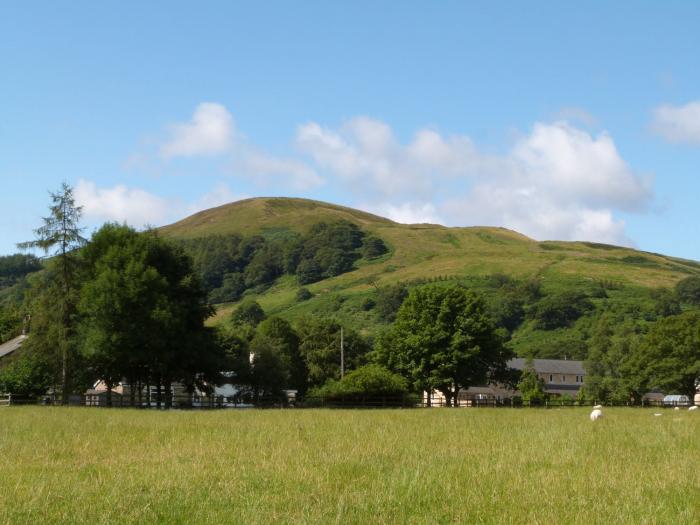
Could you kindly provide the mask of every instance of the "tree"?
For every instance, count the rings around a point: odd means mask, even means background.
[[[543,380],[536,373],[532,359],[528,359],[522,372],[517,388],[521,393],[523,400],[531,404],[535,403],[536,404],[541,403],[545,398],[545,385]]]
[[[107,224],[97,231],[83,251],[86,276],[79,306],[84,350],[97,376],[110,386],[126,377],[133,393],[138,384],[156,384],[158,395],[165,386],[168,392],[172,381],[180,381],[192,388],[199,382],[216,382],[223,363],[223,357],[203,323],[213,312],[206,300],[206,293],[192,267],[191,262],[180,247],[162,238],[154,231],[139,233],[126,226]],[[171,403],[170,396],[165,396],[166,408]]]
[[[573,291],[567,291],[562,293],[545,297],[537,305],[535,311],[536,327],[545,330],[551,330],[563,327],[567,327],[587,312],[593,309],[593,305],[589,299],[584,293]]]
[[[362,252],[364,257],[368,259],[376,258],[388,252],[388,248],[382,239],[374,236],[369,236],[364,239],[363,243]]]
[[[678,297],[682,302],[696,306],[700,306],[700,277],[692,276],[679,281],[676,286],[676,293]]]
[[[382,320],[386,322],[393,322],[400,307],[405,299],[408,295],[408,288],[402,283],[398,283],[393,285],[378,288],[376,294],[376,304],[375,309]]]
[[[376,354],[377,360],[391,370],[405,377],[415,391],[430,391],[437,389],[445,395],[448,405],[456,401],[459,390],[474,385],[500,381],[507,376],[506,360],[512,355],[505,348],[493,322],[486,312],[483,300],[474,293],[461,287],[426,286],[412,289],[399,311],[395,323],[386,335],[380,339]]]
[[[300,339],[300,345],[299,349],[308,370],[308,383],[310,387],[320,386],[330,379],[340,379],[340,338],[341,326],[336,320],[311,317],[301,318],[296,328]],[[346,370],[351,370],[365,363],[365,355],[371,350],[368,343],[358,334],[352,330],[346,329],[344,333],[344,353]]]
[[[55,309],[57,315],[42,317],[46,321],[55,325],[54,329],[40,330],[36,334],[39,338],[50,332],[55,336],[55,344],[59,350],[61,365],[61,382],[62,402],[67,405],[70,388],[69,381],[69,357],[74,351],[76,344],[74,339],[76,322],[77,292],[79,285],[77,249],[85,244],[86,240],[82,236],[82,229],[79,225],[83,207],[76,206],[72,187],[64,182],[57,193],[50,193],[51,201],[49,216],[43,218],[43,225],[35,230],[36,240],[18,244],[19,249],[28,249],[39,248],[52,257],[48,268],[50,272],[49,286],[44,291],[52,297],[49,303],[40,301],[34,304]],[[53,346],[53,342],[43,341],[45,346]]]
[[[284,390],[287,389],[290,378],[289,364],[284,353],[283,345],[280,341],[257,333],[250,345],[252,365],[251,384],[255,401],[268,400],[284,401],[285,397]]]
[[[643,339],[639,348],[636,363],[643,376],[646,388],[658,388],[668,393],[685,394],[692,399],[696,390],[696,384],[700,376],[700,311],[691,311],[683,314],[664,318],[656,322]]]
[[[312,283],[321,280],[323,276],[323,271],[317,260],[308,258],[300,261],[296,269],[296,273],[299,284],[303,285]]]
[[[300,341],[298,336],[288,321],[278,317],[271,317],[258,324],[256,338],[263,337],[274,344],[278,348],[284,362],[284,366],[289,372],[288,382],[284,386],[285,389],[296,389],[301,396],[306,390],[308,375],[308,371],[305,363],[300,351]]]
[[[246,324],[255,327],[267,318],[267,316],[261,306],[255,301],[245,301],[234,311],[231,317],[234,324]]]

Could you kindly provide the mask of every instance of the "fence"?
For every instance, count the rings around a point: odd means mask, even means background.
[[[136,399],[132,401],[130,397],[113,394],[110,404],[105,392],[82,395],[71,395],[66,404],[70,406],[157,409],[171,408],[185,410],[233,409],[250,408],[357,408],[366,409],[389,408],[429,408],[447,407],[444,398],[433,398],[429,405],[426,399],[415,395],[381,396],[309,397],[297,399],[293,397],[214,396],[198,395],[151,395],[149,399]],[[458,408],[538,408],[542,409],[584,407],[593,407],[597,401],[579,402],[568,399],[554,399],[528,402],[518,398],[497,399],[493,398],[483,399],[458,399]],[[0,407],[28,405],[58,406],[63,405],[60,396],[25,397],[11,395],[0,395]],[[691,402],[665,402],[658,400],[645,400],[644,404],[622,403],[605,403],[605,407],[616,406],[662,408],[686,408],[694,404]]]

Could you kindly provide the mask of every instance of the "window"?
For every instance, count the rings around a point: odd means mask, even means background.
[[[553,380],[553,376],[554,375],[550,374],[549,379],[550,382],[554,381]]]
[[[566,376],[562,376],[562,382],[566,382]]]

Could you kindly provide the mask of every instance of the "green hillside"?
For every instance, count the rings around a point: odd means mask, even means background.
[[[577,289],[589,293],[591,289],[607,288],[603,294],[589,294],[596,305],[602,302],[641,312],[653,309],[652,290],[673,287],[679,280],[692,275],[700,275],[700,263],[631,249],[596,243],[551,241],[539,242],[504,228],[482,227],[451,228],[430,224],[403,225],[362,211],[312,200],[284,198],[258,198],[245,200],[203,211],[174,224],[161,228],[164,234],[172,238],[192,239],[215,235],[236,234],[246,236],[257,234],[267,238],[283,237],[291,232],[306,233],[315,223],[345,220],[355,223],[365,232],[383,239],[391,252],[370,262],[361,258],[354,270],[307,286],[315,297],[300,303],[295,297],[300,285],[290,274],[280,278],[269,288],[253,296],[268,313],[292,319],[304,314],[333,315],[369,335],[381,328],[382,324],[373,311],[362,305],[380,288],[397,283],[444,282],[461,282],[481,290],[488,296],[492,289],[490,276],[501,274],[520,280],[537,280],[546,294]],[[514,333],[514,341],[524,348],[567,335],[557,332],[534,330],[531,324],[525,323]],[[215,323],[226,317],[234,305],[219,305]]]

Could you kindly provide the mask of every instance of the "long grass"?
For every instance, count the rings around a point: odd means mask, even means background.
[[[643,409],[605,409],[605,419],[591,423],[587,410],[447,409],[351,411],[307,410],[266,411],[166,412],[109,409],[25,407],[0,409],[0,523],[397,523],[700,523],[700,414],[666,411],[660,418]]]

